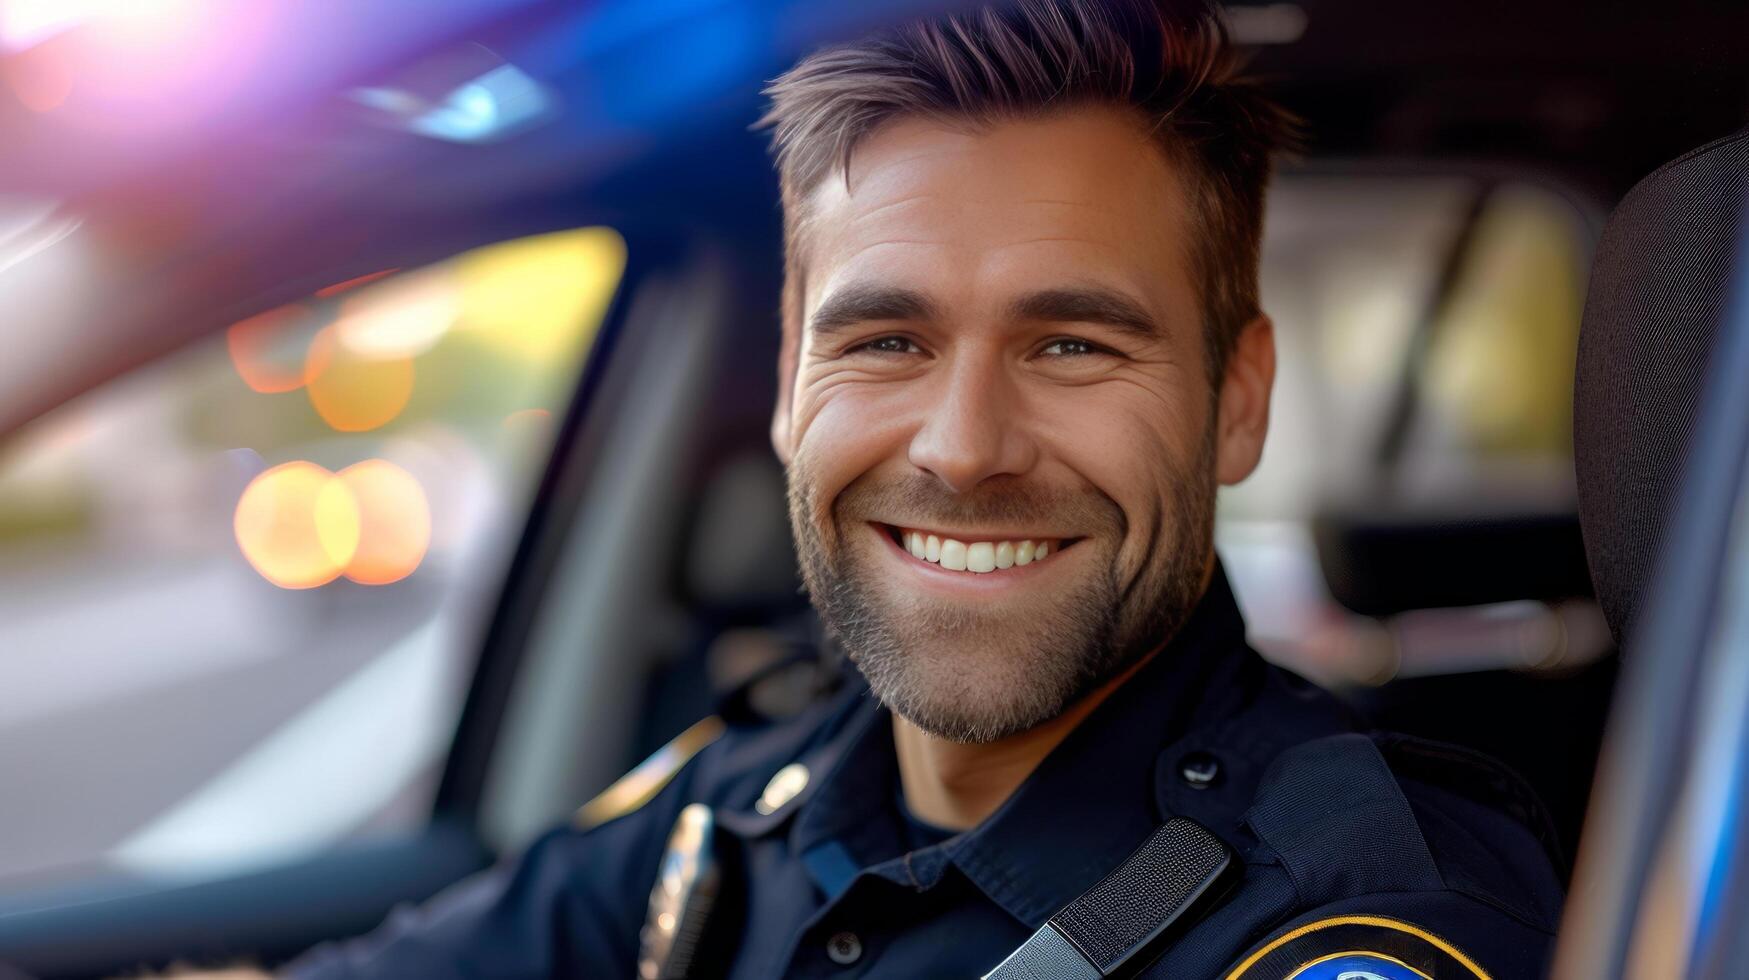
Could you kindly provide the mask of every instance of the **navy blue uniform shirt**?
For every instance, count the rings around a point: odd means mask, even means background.
[[[637,976],[639,936],[668,837],[682,807],[698,801],[712,806],[732,869],[717,914],[733,917],[739,945],[721,972],[738,980],[790,977],[852,978],[978,977],[994,967],[1056,911],[1103,878],[1170,816],[1190,817],[1228,842],[1245,866],[1241,883],[1141,974],[1146,977],[1319,977],[1336,965],[1394,978],[1398,965],[1442,977],[1528,978],[1544,969],[1561,899],[1560,885],[1526,799],[1509,773],[1458,750],[1355,731],[1351,718],[1329,694],[1262,660],[1245,644],[1244,627],[1225,578],[1218,571],[1205,598],[1176,638],[1084,720],[993,815],[972,830],[947,836],[918,827],[902,807],[888,711],[856,683],[796,720],[754,730],[729,729],[679,769],[649,802],[600,825],[552,830],[516,860],[456,886],[424,906],[399,912],[370,937],[319,947],[285,970],[294,978],[631,978]]]

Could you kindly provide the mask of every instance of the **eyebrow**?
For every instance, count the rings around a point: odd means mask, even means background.
[[[936,306],[922,293],[899,287],[854,284],[840,289],[825,299],[809,320],[810,329],[817,334],[829,334],[836,330],[860,323],[888,320],[913,321],[934,319],[937,313]]]
[[[1019,298],[1009,305],[1008,316],[1017,319],[1050,322],[1104,324],[1144,338],[1158,338],[1162,332],[1153,317],[1140,304],[1121,293],[1095,286],[1039,290]],[[814,334],[827,334],[856,324],[877,321],[922,321],[938,318],[938,308],[925,294],[907,288],[871,284],[845,286],[827,298],[808,320]]]
[[[1144,307],[1121,293],[1100,287],[1089,286],[1038,291],[1018,299],[1010,306],[1009,313],[1013,318],[1051,322],[1072,322],[1102,324],[1145,338],[1158,338],[1161,334],[1160,327]]]

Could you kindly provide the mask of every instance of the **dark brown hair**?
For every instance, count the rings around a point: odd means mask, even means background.
[[[1190,252],[1207,319],[1211,373],[1216,385],[1240,328],[1258,314],[1258,270],[1264,193],[1274,154],[1295,140],[1295,120],[1244,78],[1217,7],[1206,0],[1021,0],[906,26],[812,54],[767,87],[771,107],[757,125],[772,129],[785,213],[786,282],[783,313],[786,330],[799,330],[805,271],[798,257],[806,196],[836,169],[845,177],[857,142],[890,118],[912,115],[984,123],[1082,106],[1115,106],[1131,112],[1186,177],[1186,194],[1202,233],[1193,236]]]

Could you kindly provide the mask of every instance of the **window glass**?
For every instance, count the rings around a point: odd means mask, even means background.
[[[97,866],[154,874],[193,874],[280,858],[348,836],[405,829],[423,822],[482,629],[554,432],[626,264],[623,240],[611,229],[591,228],[496,244],[417,270],[385,270],[264,313],[118,380],[34,423],[0,448],[0,787],[0,890]]]
[[[1321,511],[1378,505],[1434,521],[1479,512],[1541,514],[1573,506],[1571,407],[1573,366],[1593,231],[1588,215],[1567,198],[1539,185],[1455,176],[1399,177],[1298,176],[1281,179],[1270,198],[1262,271],[1262,305],[1275,322],[1278,357],[1270,431],[1261,464],[1249,481],[1222,491],[1218,539],[1251,625],[1253,643],[1282,663],[1329,682],[1378,678],[1373,653],[1400,644],[1378,624],[1358,621],[1336,606],[1324,585],[1310,523]],[[1481,656],[1464,670],[1486,665],[1486,642],[1469,642]]]

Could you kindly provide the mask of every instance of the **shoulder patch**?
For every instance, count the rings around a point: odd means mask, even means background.
[[[1399,961],[1381,954],[1366,952],[1344,952],[1321,958],[1299,969],[1285,980],[1431,980],[1428,975]]]
[[[1448,941],[1417,925],[1381,916],[1345,915],[1322,919],[1289,929],[1264,943],[1225,976],[1225,980],[1445,980],[1492,980],[1483,968]]]
[[[587,830],[636,811],[656,796],[691,759],[721,736],[726,726],[720,718],[712,716],[695,723],[579,809],[572,820],[575,826]]]

